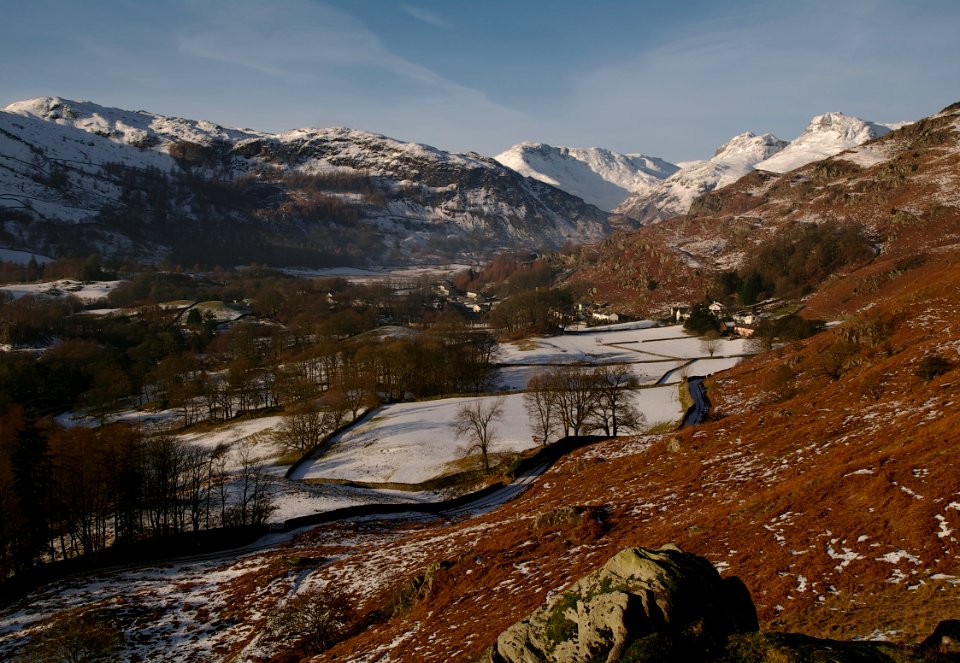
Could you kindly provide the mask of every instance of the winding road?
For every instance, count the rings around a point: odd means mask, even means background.
[[[704,377],[697,376],[688,379],[688,387],[690,395],[693,400],[693,404],[687,412],[683,421],[680,427],[683,428],[702,423],[706,419],[710,405],[706,395],[706,388],[704,384]]]

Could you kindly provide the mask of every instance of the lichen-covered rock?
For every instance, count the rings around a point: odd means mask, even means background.
[[[753,631],[758,629],[756,612],[745,586],[735,578],[724,580],[706,559],[669,546],[661,549],[629,548],[617,554],[602,567],[555,596],[526,619],[501,633],[488,660],[530,663],[546,661],[618,661],[641,639],[654,633],[669,633],[693,643],[703,653],[724,645],[728,634]]]

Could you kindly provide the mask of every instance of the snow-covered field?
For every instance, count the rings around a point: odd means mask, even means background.
[[[327,478],[379,483],[387,482],[419,483],[449,471],[448,465],[462,456],[465,441],[457,440],[451,425],[459,408],[477,400],[492,404],[498,397],[456,398],[389,405],[377,411],[361,425],[348,431],[333,442],[330,452],[301,468],[294,478]],[[504,413],[502,420],[493,424],[496,433],[490,448],[491,453],[519,452],[535,446],[521,394],[503,397]]]
[[[36,263],[41,265],[51,261],[52,259],[46,256],[16,249],[0,248],[0,261],[11,262],[26,265],[33,259]]]
[[[292,479],[335,479],[377,483],[419,483],[450,471],[452,464],[463,456],[465,442],[457,440],[451,425],[460,406],[479,400],[489,403],[501,397],[488,396],[480,398],[456,398],[425,402],[389,405],[377,411],[361,425],[348,431],[333,441],[329,451],[319,458],[301,466]],[[502,419],[493,423],[496,433],[490,449],[492,453],[519,452],[536,446],[528,416],[524,410],[522,393],[503,396],[504,410]],[[683,413],[679,400],[679,390],[675,385],[638,390],[633,393],[633,403],[644,415],[649,425],[680,420]]]
[[[241,468],[244,453],[269,475],[277,511],[269,519],[274,522],[357,504],[434,501],[441,498],[436,493],[357,488],[327,484],[306,483],[302,479],[325,479],[374,483],[416,484],[462,468],[466,440],[458,440],[451,425],[460,407],[476,400],[493,401],[497,396],[453,398],[387,405],[373,412],[358,425],[335,438],[322,456],[301,466],[290,480],[283,477],[289,465],[279,463],[285,451],[274,436],[284,417],[272,416],[241,420],[179,434],[182,441],[211,450],[226,447],[226,469],[236,472]],[[709,358],[699,338],[686,335],[681,326],[655,327],[648,323],[629,323],[502,346],[499,386],[514,392],[503,396],[504,414],[494,423],[495,435],[490,451],[495,454],[521,452],[536,446],[522,393],[530,377],[552,365],[582,362],[589,364],[627,363],[644,387],[633,392],[633,404],[644,415],[647,427],[678,421],[682,416],[678,387],[683,374],[707,375],[733,366],[745,351],[743,340],[721,341],[714,358]],[[148,428],[176,427],[183,417],[178,411],[144,412],[131,409],[112,414],[110,420],[134,421]],[[61,425],[98,425],[98,420],[74,413],[57,418]],[[662,386],[652,386],[662,379]]]
[[[641,385],[656,383],[672,370],[665,382],[672,383],[681,380],[680,372],[676,370],[695,359],[687,373],[694,375],[710,374],[733,366],[741,355],[749,354],[745,339],[720,340],[711,359],[700,338],[686,333],[680,325],[656,327],[649,323],[626,323],[618,325],[558,336],[525,340],[519,343],[501,345],[500,387],[512,391],[524,389],[530,378],[546,366],[581,362],[587,364],[604,364],[619,363],[628,364]]]
[[[83,282],[67,279],[57,281],[40,282],[9,285],[0,287],[0,290],[7,292],[15,299],[28,295],[39,295],[51,297],[63,297],[71,294],[84,302],[93,302],[106,298],[111,291],[124,281],[107,281]]]

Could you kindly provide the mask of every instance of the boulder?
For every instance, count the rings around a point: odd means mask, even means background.
[[[554,596],[527,618],[509,628],[499,636],[486,660],[531,663],[546,661],[616,661],[651,637],[684,641],[684,651],[706,653],[723,647],[729,634],[757,631],[757,614],[746,587],[736,578],[723,579],[706,559],[680,550],[673,545],[661,549],[629,548],[618,553],[599,569],[584,577],[568,589]]]
[[[919,645],[917,652],[918,657],[928,660],[960,660],[960,620],[944,620],[939,623],[932,634]]]

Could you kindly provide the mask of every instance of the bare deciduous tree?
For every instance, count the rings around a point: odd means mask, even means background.
[[[281,444],[288,450],[302,453],[314,448],[320,444],[325,436],[330,430],[331,418],[319,410],[314,408],[299,411],[285,417],[278,430],[277,435]]]
[[[234,502],[226,512],[226,526],[260,525],[266,523],[268,518],[277,508],[274,502],[269,476],[265,470],[264,459],[256,455],[256,447],[259,442],[255,435],[240,441],[236,452],[241,466],[236,474],[236,494]]]
[[[703,336],[700,342],[700,349],[712,358],[713,358],[720,348],[722,342],[719,336],[712,334],[708,334]]]
[[[646,422],[645,417],[630,402],[631,389],[635,389],[638,383],[636,378],[626,365],[612,365],[598,367],[594,372],[596,399],[593,418],[599,428],[608,436],[617,436],[620,431],[635,431],[643,427]]]
[[[489,449],[495,437],[495,430],[493,423],[502,418],[504,409],[505,399],[501,397],[494,399],[479,399],[463,405],[458,410],[454,421],[451,425],[454,429],[458,438],[466,438],[468,442],[466,454],[477,451],[481,454],[484,470],[489,470]]]
[[[550,373],[541,373],[534,376],[529,380],[524,398],[525,409],[531,421],[535,440],[542,445],[548,444],[558,431],[558,420],[557,405],[558,399],[557,386]]]

